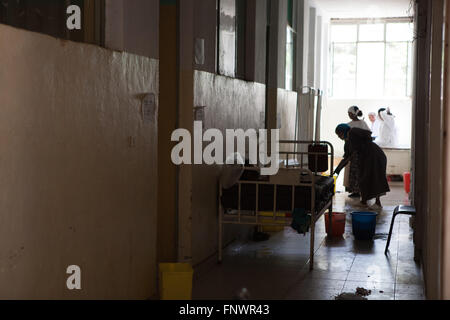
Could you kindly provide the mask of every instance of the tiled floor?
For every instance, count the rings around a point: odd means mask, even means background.
[[[316,225],[314,270],[309,272],[309,233],[305,236],[299,234],[287,226],[283,232],[273,233],[267,242],[236,241],[224,250],[223,263],[218,265],[215,257],[195,268],[193,291],[193,299],[233,299],[242,288],[247,288],[251,299],[332,300],[341,293],[355,293],[357,286],[373,291],[367,300],[415,300],[424,299],[422,273],[420,267],[413,261],[414,251],[411,229],[409,223],[409,216],[397,216],[388,256],[383,255],[393,210],[398,204],[409,204],[401,183],[391,183],[391,192],[382,199],[384,208],[378,217],[375,241],[355,241],[352,233],[350,212],[357,210],[353,205],[357,202],[348,198],[346,193],[337,193],[334,203],[334,212],[347,212],[346,229],[344,236],[340,239],[327,240],[323,216]]]

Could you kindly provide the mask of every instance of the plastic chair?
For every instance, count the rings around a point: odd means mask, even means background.
[[[394,209],[394,210],[390,228],[389,234],[385,250],[385,254],[387,254],[388,249],[391,239],[393,228],[396,216],[399,214],[404,214],[408,215],[415,216],[416,212],[415,207],[411,206],[407,206],[402,205],[398,206]]]

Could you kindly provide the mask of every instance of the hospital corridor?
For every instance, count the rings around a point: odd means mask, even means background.
[[[308,269],[309,251],[309,242],[289,227],[272,232],[269,241],[260,242],[239,240],[232,243],[226,250],[223,264],[218,266],[215,259],[210,259],[197,267],[193,287],[193,299],[205,300],[210,299],[238,299],[244,291],[249,299],[262,300],[268,299],[309,300],[346,300],[359,299],[355,294],[357,287],[372,291],[365,299],[370,300],[425,300],[422,272],[420,264],[414,261],[414,248],[409,217],[399,217],[395,225],[389,250],[389,255],[384,254],[393,210],[398,204],[409,205],[409,201],[401,183],[393,182],[391,192],[385,201],[385,206],[379,217],[373,242],[353,240],[350,212],[360,210],[354,206],[355,201],[347,198],[344,193],[337,194],[334,201],[334,210],[347,214],[345,232],[340,238],[327,238],[324,219],[318,223],[317,237],[321,240],[317,243],[313,272]]]
[[[450,129],[450,46],[450,0],[0,0],[0,300],[65,300],[226,301],[265,300],[270,301],[403,300],[450,300],[450,146],[447,133]]]

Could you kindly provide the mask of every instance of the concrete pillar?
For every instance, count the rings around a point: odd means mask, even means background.
[[[314,56],[316,57],[315,63],[314,82],[314,87],[318,89],[322,89],[321,81],[322,79],[322,48],[323,42],[322,44],[323,39],[322,34],[323,33],[322,18],[321,16],[317,16],[316,27],[316,43],[315,52]]]
[[[246,35],[246,68],[245,80],[254,82],[265,83],[266,77],[266,68],[267,36],[267,0],[247,0],[247,12]]]
[[[287,0],[271,0],[270,5],[270,16],[268,62],[267,95],[266,120],[266,125],[268,129],[275,129],[277,126],[277,108],[278,88],[285,88],[285,70],[286,48],[286,37],[287,15]]]
[[[317,25],[316,14],[316,8],[310,7],[309,10],[309,19],[308,42],[308,55],[307,66],[308,70],[307,77],[307,85],[311,87],[315,87],[316,69],[316,34],[317,30],[316,25]]]
[[[427,167],[427,157],[423,156],[428,153],[426,143],[428,111],[429,105],[429,91],[422,88],[429,88],[430,49],[429,48],[431,34],[428,30],[431,24],[428,6],[428,1],[422,0],[417,2],[416,10],[416,33],[418,36],[415,44],[416,48],[414,84],[415,83],[413,106],[413,121],[412,164],[413,204],[416,208],[417,214],[415,220],[415,226],[414,239],[416,251],[416,256],[422,258],[425,252],[424,245],[427,210],[426,183],[425,179]]]
[[[443,213],[443,245],[442,250],[443,254],[442,261],[443,259],[442,274],[442,299],[446,300],[450,299],[450,240],[450,233],[447,231],[450,230],[450,199],[444,196]],[[444,179],[443,191],[443,195],[447,195],[450,190],[450,143],[448,135],[444,135],[444,171],[443,175]],[[444,109],[444,130],[449,133],[450,127],[450,85],[448,72],[445,72],[444,85],[445,90]],[[446,9],[446,22],[447,28],[445,33],[446,37],[445,42],[445,68],[449,71],[450,63],[450,36],[448,32],[448,27],[450,20],[450,8],[447,4]]]
[[[178,41],[179,49],[178,63],[179,67],[178,74],[179,83],[178,92],[178,113],[177,118],[178,124],[177,128],[184,128],[193,133],[194,112],[194,46],[194,0],[177,0],[179,9]],[[178,167],[178,191],[177,195],[178,199],[178,206],[177,210],[178,220],[178,261],[187,262],[192,262],[192,165],[182,165]]]
[[[190,262],[192,258],[192,230],[191,226],[192,216],[192,169],[191,165],[174,166],[171,159],[171,150],[174,144],[171,140],[171,133],[178,128],[184,128],[193,133],[194,73],[193,67],[194,61],[194,0],[161,0],[160,7],[160,103],[159,128],[159,159],[158,236],[158,261],[177,261]]]
[[[158,123],[158,170],[159,174],[158,181],[157,248],[157,258],[158,262],[176,262],[178,258],[177,254],[178,232],[177,199],[177,169],[171,160],[171,134],[177,128],[178,100],[178,75],[177,62],[178,56],[177,52],[178,48],[177,38],[178,36],[177,9],[176,0],[167,0],[160,3],[160,41],[159,45],[160,67],[160,105]]]
[[[442,79],[443,75],[442,64],[443,42],[443,24],[444,0],[436,0],[432,2],[432,21],[431,62],[431,83],[430,90],[429,127],[428,143],[429,147],[428,154],[427,186],[428,196],[427,241],[426,277],[427,299],[441,299],[442,238],[442,183],[443,135],[444,131],[442,119],[443,119],[441,94],[442,96]]]

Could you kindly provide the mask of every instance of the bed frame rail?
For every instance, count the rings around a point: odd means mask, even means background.
[[[332,220],[332,207],[333,197],[320,211],[316,212],[315,201],[315,180],[318,172],[313,172],[306,167],[309,163],[303,158],[314,154],[316,163],[319,156],[327,154],[329,161],[329,172],[333,173],[334,157],[334,149],[331,143],[327,142],[301,141],[280,140],[280,145],[289,145],[293,151],[280,151],[280,157],[284,156],[283,163],[284,167],[292,170],[299,174],[299,182],[295,184],[275,184],[264,181],[238,181],[238,207],[237,214],[229,215],[224,213],[224,209],[221,202],[222,194],[222,187],[219,182],[219,219],[218,242],[218,262],[222,263],[223,235],[223,226],[226,224],[251,225],[259,226],[266,225],[270,225],[281,226],[283,221],[285,225],[290,225],[292,221],[292,217],[279,217],[276,210],[277,198],[277,185],[292,186],[292,199],[291,208],[294,212],[295,190],[295,186],[306,186],[311,188],[311,215],[310,238],[310,257],[309,262],[311,271],[314,265],[315,235],[315,224],[328,209],[329,217],[329,229],[331,234]],[[274,185],[273,217],[259,215],[259,189],[260,185],[270,185]],[[241,197],[242,185],[249,184],[256,186],[256,202],[255,206],[256,210],[254,215],[246,215],[242,214],[241,205]],[[297,151],[298,147],[313,144],[327,144],[330,150],[326,153],[312,153]],[[305,174],[309,177],[308,182],[302,182],[301,176]]]

